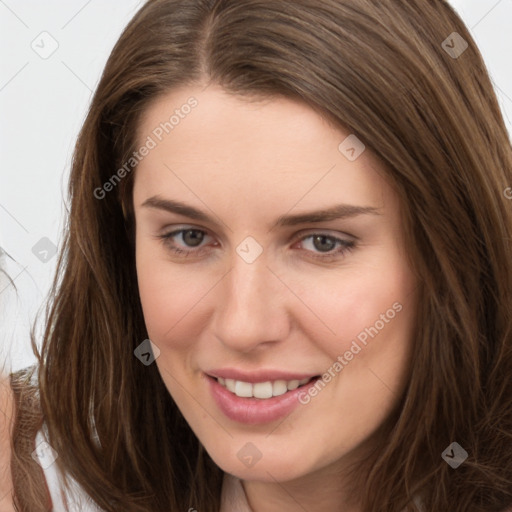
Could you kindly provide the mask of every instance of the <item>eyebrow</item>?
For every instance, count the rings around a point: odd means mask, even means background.
[[[378,208],[366,206],[360,206],[345,204],[340,204],[329,208],[303,213],[289,215],[289,214],[278,217],[274,227],[287,227],[301,224],[318,223],[341,219],[350,218],[361,215],[369,214],[380,215]],[[168,199],[164,199],[158,196],[153,196],[144,201],[141,206],[144,207],[162,210],[188,217],[195,220],[206,222],[215,223],[215,220],[203,211],[179,201]]]

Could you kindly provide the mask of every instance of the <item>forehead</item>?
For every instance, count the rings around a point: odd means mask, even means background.
[[[206,88],[189,87],[173,90],[153,102],[143,114],[137,132],[138,148],[150,140],[152,148],[138,165],[135,178],[135,194],[184,194],[196,201],[199,196],[222,198],[234,207],[254,200],[260,207],[284,207],[300,200],[302,206],[318,206],[318,202],[334,202],[371,203],[381,206],[389,192],[378,160],[366,149],[355,161],[350,161],[340,150],[340,146],[351,135],[349,131],[335,127],[304,103],[280,96],[256,101],[229,94],[219,87],[213,85]]]

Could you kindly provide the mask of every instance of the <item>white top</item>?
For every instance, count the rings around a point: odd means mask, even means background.
[[[36,444],[35,457],[43,469],[49,493],[52,501],[52,512],[100,512],[102,511],[71,477],[68,477],[71,487],[69,492],[65,489],[62,475],[58,467],[54,462],[56,459],[56,452],[49,446],[47,436],[46,425],[43,425],[43,429],[39,430],[36,436]]]

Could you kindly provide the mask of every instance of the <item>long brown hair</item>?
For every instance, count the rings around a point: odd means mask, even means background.
[[[509,137],[483,59],[465,25],[444,0],[149,0],[124,30],[109,58],[76,145],[70,181],[70,212],[41,351],[39,382],[42,412],[59,465],[106,511],[218,511],[222,476],[182,417],[162,381],[156,365],[143,366],[132,352],[147,336],[139,300],[134,262],[132,197],[133,169],[101,199],[97,193],[137,148],[136,132],[141,115],[154,99],[181,85],[216,83],[235,95],[268,97],[283,95],[305,102],[336,125],[352,132],[379,158],[400,199],[409,258],[421,284],[418,316],[409,383],[396,411],[382,427],[384,441],[379,450],[353,473],[364,512],[416,511],[411,497],[421,494],[427,511],[501,511],[512,504],[512,203],[503,192],[512,185],[512,152]],[[468,458],[454,470],[440,456],[455,441],[468,452]],[[15,483],[18,509],[31,511],[31,498]],[[458,35],[469,45],[464,52]]]

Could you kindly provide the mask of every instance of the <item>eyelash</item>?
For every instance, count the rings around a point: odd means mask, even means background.
[[[303,241],[316,236],[323,236],[341,245],[341,248],[339,248],[333,252],[323,253],[315,253],[311,254],[311,257],[316,259],[323,260],[331,259],[342,256],[356,248],[356,242],[346,240],[320,232],[318,233],[314,233],[304,236],[293,243],[302,242]],[[177,247],[171,244],[171,239],[180,234],[190,231],[200,232],[207,235],[208,233],[204,230],[192,228],[188,228],[186,229],[179,229],[166,234],[158,235],[158,237],[167,248],[180,257],[188,257],[192,255],[196,256],[201,254],[204,249],[202,247],[196,250],[185,250]],[[306,252],[312,252],[307,250],[306,250]]]

